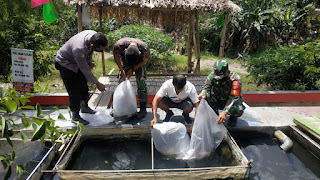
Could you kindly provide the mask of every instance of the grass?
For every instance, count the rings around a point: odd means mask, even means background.
[[[42,93],[46,86],[48,86],[48,90],[46,90],[46,93],[66,92],[65,88],[61,79],[59,71],[52,66],[52,71],[51,75],[40,78],[35,84],[35,88],[39,90],[37,91]],[[183,55],[172,55],[169,59],[171,65],[174,73],[185,73],[187,69],[187,56]],[[266,86],[261,86],[257,87],[253,80],[254,79],[246,74],[242,74],[238,73],[240,75],[242,83],[242,91],[264,91],[268,90]],[[105,73],[107,74],[114,68],[113,74],[118,74],[118,68],[115,62],[114,63],[113,55],[109,53],[105,53]],[[93,58],[94,62],[96,63],[96,67],[92,71],[94,75],[98,78],[103,75],[102,68],[101,53],[94,53]],[[210,60],[214,60],[219,58],[213,55],[207,54],[201,51],[201,59]],[[204,75],[208,75],[213,69],[200,69],[200,73]],[[241,63],[237,60],[231,59],[225,58],[228,62]],[[148,71],[147,73],[151,74],[156,72]]]

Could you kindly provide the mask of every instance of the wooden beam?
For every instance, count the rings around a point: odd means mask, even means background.
[[[78,32],[81,32],[82,30],[82,5],[77,4],[79,5],[77,5],[78,11]]]
[[[231,14],[229,13],[225,13],[225,18],[223,27],[222,31],[221,35],[222,33],[220,44],[219,55],[219,59],[222,59],[224,56],[224,52],[226,37],[226,29],[229,22],[231,18]]]
[[[103,32],[104,34],[104,30],[102,26],[102,7],[100,7],[99,10],[99,18],[100,32]],[[102,62],[102,66],[103,76],[105,76],[106,75],[105,70],[105,63],[104,52],[105,51],[101,52]]]
[[[193,35],[194,45],[196,60],[196,65],[194,73],[200,73],[200,46],[199,29],[199,13],[200,12],[196,11],[195,16],[195,28],[193,32],[194,32]]]
[[[187,49],[188,63],[187,72],[190,73],[192,72],[192,66],[193,68],[192,61],[192,34],[194,27],[194,13],[192,12],[191,11],[189,16],[190,18],[188,29],[188,34]]]

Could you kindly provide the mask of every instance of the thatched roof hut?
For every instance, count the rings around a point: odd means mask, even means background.
[[[225,17],[225,24],[223,28],[220,46],[220,53],[219,57],[223,57],[226,23],[227,25],[230,19],[230,15],[242,9],[230,0],[64,0],[65,4],[68,5],[77,4],[80,11],[81,10],[80,5],[87,5],[92,16],[99,18],[100,22],[102,18],[108,19],[113,17],[120,21],[129,19],[130,18],[135,18],[141,20],[146,20],[152,24],[159,24],[167,26],[170,25],[175,25],[188,24],[188,40],[187,44],[188,64],[188,73],[192,71],[193,64],[192,59],[192,42],[193,41],[197,63],[195,72],[200,72],[200,44],[199,40],[198,13],[201,12],[210,12],[214,13],[223,12],[230,14]],[[78,22],[81,22],[81,17],[79,17],[80,13],[78,14]],[[80,32],[83,26],[80,24],[78,28]],[[101,30],[103,26],[100,24]],[[104,69],[102,74],[105,74]]]
[[[73,4],[84,5],[88,6],[90,10],[92,15],[98,17],[98,9],[102,7],[102,14],[106,19],[112,16],[119,20],[123,20],[129,18],[128,14],[129,15],[134,16],[141,20],[150,20],[151,23],[170,24],[175,24],[188,23],[189,21],[190,13],[195,11],[216,13],[219,12],[227,12],[232,14],[236,12],[240,11],[240,7],[235,4],[229,0],[64,0],[65,4],[69,5]]]

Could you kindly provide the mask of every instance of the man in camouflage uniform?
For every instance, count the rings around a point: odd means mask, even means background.
[[[113,53],[115,61],[119,68],[118,79],[119,77],[119,83],[125,80],[130,78],[134,72],[136,77],[137,89],[138,99],[140,103],[140,111],[138,114],[138,118],[141,119],[145,117],[147,113],[146,110],[146,104],[148,100],[147,88],[145,83],[146,75],[146,69],[145,65],[149,58],[150,52],[148,46],[142,41],[138,39],[126,37],[117,41],[114,46]]]
[[[217,123],[219,124],[225,122],[227,113],[230,117],[228,122],[228,126],[235,126],[237,122],[237,117],[240,117],[242,115],[245,108],[243,104],[243,99],[241,95],[241,83],[240,76],[233,72],[230,72],[228,68],[228,61],[221,59],[214,63],[214,71],[209,74],[207,78],[204,86],[202,92],[198,95],[199,99],[205,98],[208,103],[217,114],[218,116]],[[218,109],[223,110],[220,115]]]

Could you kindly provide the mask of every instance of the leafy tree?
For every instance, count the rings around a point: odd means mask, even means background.
[[[13,144],[10,138],[10,134],[15,133],[20,133],[22,142],[26,143],[28,139],[26,135],[23,131],[19,131],[19,129],[32,127],[34,132],[32,136],[31,141],[41,140],[43,142],[46,137],[49,137],[53,145],[57,139],[60,138],[64,141],[66,137],[73,135],[74,133],[70,131],[64,131],[60,130],[60,127],[55,125],[55,120],[47,116],[47,114],[43,113],[41,106],[37,103],[36,108],[32,106],[27,105],[27,102],[30,102],[29,98],[33,96],[30,94],[22,95],[18,95],[16,91],[11,88],[6,92],[0,87],[0,117],[1,121],[0,122],[1,136],[5,138],[12,148]],[[12,170],[14,165],[16,166],[17,174],[21,174],[24,170],[23,165],[17,164],[14,163],[15,157],[15,150],[10,153],[0,153],[0,160],[6,172],[4,179],[8,179],[13,174]],[[34,118],[26,115],[23,111],[23,109],[36,110],[37,114]],[[13,116],[21,117],[22,124],[21,126],[17,125],[13,119],[9,118]],[[58,108],[54,108],[59,112],[58,118],[65,121],[65,117],[60,113]],[[78,123],[78,129],[84,129],[83,125]],[[17,111],[20,113],[15,113]],[[15,129],[15,131],[12,130]]]
[[[275,90],[298,90],[302,91],[307,90],[320,90],[320,41],[315,41],[302,45],[297,45],[290,47],[283,47],[269,50],[257,55],[251,59],[248,63],[248,71],[250,75],[254,77],[255,82],[259,85],[264,83],[271,86]]]

